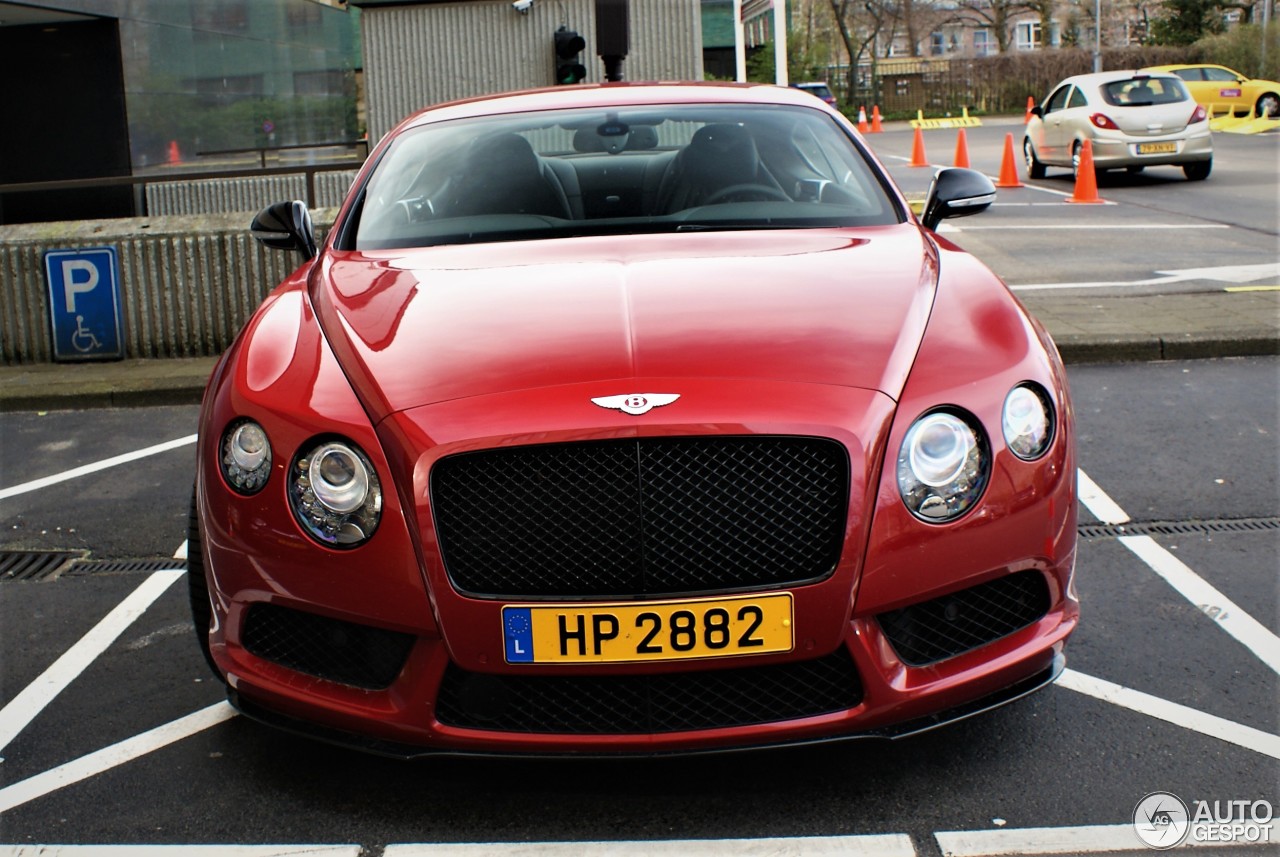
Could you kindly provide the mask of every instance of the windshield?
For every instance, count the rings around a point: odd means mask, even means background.
[[[832,118],[817,110],[775,105],[651,106],[538,112],[435,123],[408,130],[392,143],[364,188],[354,246],[361,250],[583,235],[712,229],[750,229],[882,225],[904,219],[873,166]]]

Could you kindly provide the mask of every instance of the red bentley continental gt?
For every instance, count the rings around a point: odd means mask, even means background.
[[[527,92],[434,106],[405,120],[372,153],[320,247],[303,203],[280,203],[261,212],[251,229],[265,245],[300,251],[306,261],[266,299],[216,368],[204,397],[190,537],[190,597],[202,649],[240,711],[271,724],[380,753],[657,754],[915,733],[1010,701],[1055,680],[1079,612],[1072,579],[1077,534],[1073,418],[1063,367],[1047,334],[991,272],[934,232],[941,219],[981,212],[995,197],[990,180],[970,170],[941,169],[918,219],[847,120],[808,93],[768,86],[610,84]]]

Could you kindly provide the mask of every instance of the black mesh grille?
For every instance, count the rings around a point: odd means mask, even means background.
[[[526,733],[599,734],[643,734],[742,726],[795,719],[846,710],[860,704],[862,692],[856,669],[844,648],[827,657],[803,662],[722,670],[649,675],[603,676],[498,676],[470,673],[450,664],[439,692],[437,717],[441,723],[455,727]]]
[[[382,689],[390,686],[402,668],[414,641],[412,635],[342,621],[268,604],[255,604],[249,609],[242,632],[242,644],[252,654],[290,669],[332,681],[366,689]]]
[[[879,615],[878,621],[903,662],[915,666],[937,662],[981,646],[1034,623],[1046,614],[1050,605],[1049,591],[1043,575],[1036,571],[1024,571],[942,597]]]
[[[455,587],[470,594],[509,597],[551,597],[668,594],[794,584],[830,575],[839,559],[847,511],[848,461],[842,445],[818,438],[722,437],[661,438],[508,448],[443,458],[431,471],[431,495],[444,564]]]

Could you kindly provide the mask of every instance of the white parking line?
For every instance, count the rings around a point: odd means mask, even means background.
[[[362,849],[358,845],[93,845],[22,845],[0,846],[0,857],[359,857]]]
[[[116,466],[196,443],[197,434],[187,436],[89,464],[56,474],[0,490],[0,500],[23,494]]]
[[[1280,760],[1280,737],[1269,733],[1101,679],[1066,668],[1058,679],[1057,684],[1073,691],[1201,733]]]
[[[1240,284],[1280,276],[1280,263],[1265,263],[1261,264],[1208,267],[1204,268],[1155,271],[1162,276],[1140,280],[1026,284],[1009,286],[1014,291],[1078,289],[1105,288],[1135,286],[1164,285],[1195,280],[1207,280]]]
[[[1130,518],[1084,471],[1077,469],[1078,499],[1099,521],[1105,524],[1117,525],[1128,522]]]
[[[1276,673],[1280,673],[1280,638],[1260,623],[1149,536],[1125,536],[1118,540],[1220,627],[1252,652],[1255,656]]]
[[[0,814],[55,791],[99,774],[219,724],[235,716],[237,712],[228,702],[223,701],[176,720],[21,781],[0,789]]]
[[[1186,230],[1217,229],[1229,229],[1234,227],[1224,224],[1130,224],[1106,222],[1080,224],[1028,224],[1006,225],[967,225],[955,227],[957,231],[965,232],[978,231],[999,231],[1020,230],[1051,231],[1095,230],[1118,231]]]
[[[4,749],[36,716],[104,651],[162,594],[186,572],[182,570],[161,570],[154,573],[39,676],[0,710],[0,750]]]
[[[391,844],[384,849],[383,857],[563,857],[568,854],[574,857],[724,857],[729,854],[738,857],[915,857],[916,851],[907,834],[828,836],[747,839],[496,843],[422,844]]]
[[[1119,541],[1191,603],[1201,609],[1206,616],[1243,645],[1269,668],[1280,674],[1280,638],[1245,611],[1149,536],[1121,536]],[[1105,523],[1121,524],[1130,520],[1129,516],[1081,470],[1077,474],[1080,500],[1093,515]]]
[[[1129,852],[1154,853],[1138,837],[1132,824],[1051,828],[1033,828],[938,832],[935,837],[944,857],[1002,857],[1006,855],[1036,855]],[[1269,823],[1270,838],[1263,842],[1211,842],[1205,822],[1193,822],[1185,843],[1179,848],[1223,847],[1244,848],[1249,846],[1273,848],[1277,838],[1277,821]]]

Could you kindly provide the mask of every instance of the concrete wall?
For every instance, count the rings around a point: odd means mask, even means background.
[[[527,15],[515,11],[510,0],[474,0],[466,2],[364,8],[361,20],[370,141],[377,140],[408,114],[430,105],[456,99],[554,84],[554,32],[562,24],[582,34],[588,46],[581,56],[590,83],[603,80],[602,64],[595,54],[595,0],[536,0]],[[626,80],[699,80],[703,79],[700,0],[630,0],[630,53],[623,67]]]
[[[265,295],[302,261],[299,254],[265,249],[248,235],[249,214],[133,219],[0,226],[0,362],[10,365],[53,361],[53,352],[43,257],[48,250],[114,246],[118,254],[122,299],[122,336],[126,358],[212,356],[224,350]],[[314,211],[318,232],[331,223],[336,210]]]

